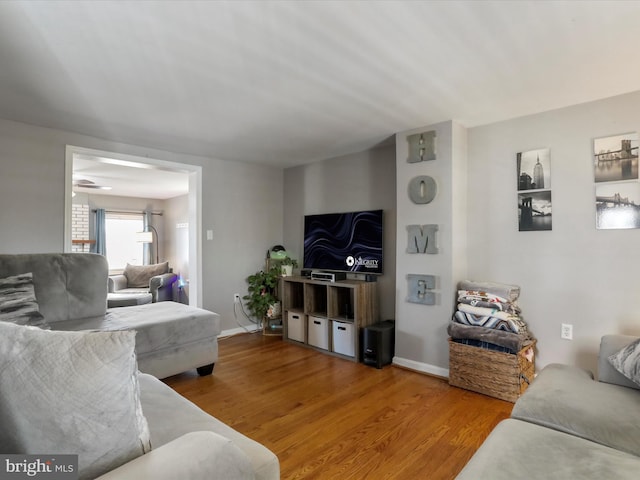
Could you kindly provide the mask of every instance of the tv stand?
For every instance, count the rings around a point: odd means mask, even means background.
[[[305,346],[324,353],[348,359],[356,362],[360,360],[360,331],[363,327],[377,323],[379,319],[377,292],[377,283],[360,280],[345,279],[332,282],[305,277],[282,277],[283,324],[284,328],[283,337],[287,341]]]

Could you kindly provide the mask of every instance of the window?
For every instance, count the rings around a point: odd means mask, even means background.
[[[143,214],[136,214],[107,213],[105,218],[106,242],[106,254],[110,270],[123,270],[127,263],[134,265],[143,265],[143,249],[145,244],[137,242],[136,233],[144,230]]]

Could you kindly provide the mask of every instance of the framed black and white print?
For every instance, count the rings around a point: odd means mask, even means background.
[[[518,193],[518,209],[519,231],[545,231],[552,230],[552,213],[551,190],[534,192]]]
[[[640,228],[640,183],[636,182],[622,182],[620,183],[608,183],[596,184],[595,188],[596,204],[596,229],[629,229]]]
[[[517,191],[534,190],[549,190],[551,186],[550,151],[548,148],[540,149],[517,153]]]
[[[632,180],[638,180],[638,135],[637,132],[594,139],[594,175],[596,183]]]

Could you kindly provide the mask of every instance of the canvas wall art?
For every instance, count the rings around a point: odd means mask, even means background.
[[[545,191],[518,193],[518,207],[519,231],[543,231],[552,230],[552,213],[551,190]]]
[[[595,190],[596,196],[596,225],[597,229],[627,229],[640,228],[640,183],[636,182],[623,182],[621,183],[608,183],[596,184]]]
[[[543,149],[533,150],[517,153],[517,191],[532,190],[549,190],[551,186],[550,151],[547,147]]]
[[[593,159],[594,163],[594,175],[596,183],[630,180],[638,180],[638,133],[624,134],[594,139],[594,155]]]

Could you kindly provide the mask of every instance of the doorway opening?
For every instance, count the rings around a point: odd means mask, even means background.
[[[65,170],[65,203],[64,252],[90,251],[93,232],[92,222],[94,217],[91,207],[86,206],[92,203],[107,203],[109,211],[124,213],[145,212],[159,218],[166,235],[157,240],[156,248],[163,244],[163,257],[175,259],[174,272],[181,275],[181,287],[186,290],[189,305],[202,307],[201,210],[202,186],[202,167],[194,165],[68,145],[66,149]],[[87,240],[73,240],[77,236],[75,216],[80,202],[88,210],[89,226],[86,236]],[[168,214],[158,210],[157,205],[171,204]]]

